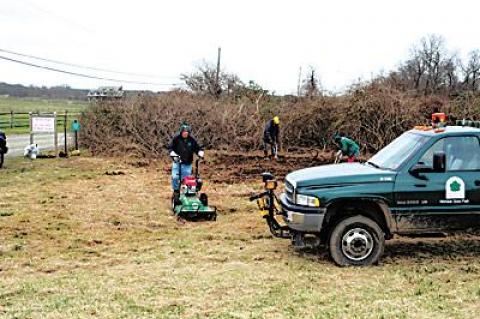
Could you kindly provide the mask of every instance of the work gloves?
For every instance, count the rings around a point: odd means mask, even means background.
[[[176,152],[172,151],[169,154],[172,159],[175,163],[179,163],[181,162],[181,158],[180,157]],[[203,159],[204,157],[204,151],[202,150],[197,153],[197,154],[199,157]]]
[[[171,151],[170,154],[169,154],[172,159],[175,163],[180,163],[181,161],[180,156],[176,153],[173,151]]]

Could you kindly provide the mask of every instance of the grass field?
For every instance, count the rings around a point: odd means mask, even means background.
[[[211,203],[218,205],[220,212],[218,222],[182,223],[170,216],[169,204],[170,190],[166,163],[157,162],[147,167],[132,166],[129,160],[79,157],[67,159],[27,161],[19,159],[8,159],[4,170],[0,170],[0,317],[11,318],[368,318],[477,318],[480,311],[480,236],[469,235],[432,239],[396,239],[388,242],[381,265],[362,269],[335,267],[324,252],[319,253],[294,251],[287,240],[273,239],[254,207],[246,197],[260,185],[253,182],[230,184],[220,180],[205,185]],[[114,171],[119,175],[105,174]]]
[[[16,113],[41,112],[53,112],[55,111],[63,114],[66,110],[71,114],[77,114],[83,111],[88,106],[88,102],[84,101],[56,100],[50,100],[30,98],[19,98],[0,96],[0,129],[8,134],[17,134],[28,133],[29,118],[28,114],[18,114],[14,116],[14,122],[17,127],[10,129],[10,114],[5,115],[1,115],[1,113],[9,113],[13,111]]]

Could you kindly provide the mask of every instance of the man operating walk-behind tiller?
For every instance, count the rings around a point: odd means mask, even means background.
[[[200,161],[204,156],[204,150],[191,135],[191,128],[186,123],[182,124],[178,133],[172,140],[168,148],[169,154],[173,160],[172,171],[172,186],[173,190],[172,203],[172,208],[173,212],[177,217],[189,220],[197,220],[201,219],[208,220],[216,220],[216,207],[208,207],[208,197],[204,192],[198,196],[202,186],[202,180],[200,179],[198,166]],[[192,176],[192,164],[195,153],[199,157],[195,162],[195,174]]]

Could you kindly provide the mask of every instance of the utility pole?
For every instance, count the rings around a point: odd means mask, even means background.
[[[297,89],[297,94],[298,98],[300,96],[301,82],[302,71],[302,67],[300,65],[299,70],[298,78]]]
[[[221,89],[219,83],[220,66],[221,52],[221,47],[218,48],[217,65],[215,83],[215,94],[217,98],[218,98],[221,92]]]

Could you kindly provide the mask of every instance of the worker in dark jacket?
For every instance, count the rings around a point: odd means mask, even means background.
[[[276,116],[267,122],[264,131],[263,142],[264,152],[264,156],[267,157],[268,155],[268,147],[271,151],[271,157],[278,158],[278,150],[279,136],[280,126],[279,128],[280,121],[278,116]]]
[[[1,131],[0,132],[0,169],[3,165],[4,159],[4,154],[8,153],[7,140],[5,133]]]
[[[168,147],[169,153],[173,161],[172,170],[172,186],[174,193],[179,193],[181,179],[192,174],[192,165],[194,153],[202,159],[204,156],[204,150],[191,135],[191,127],[185,123],[181,125],[181,126],[177,135],[175,135]]]

